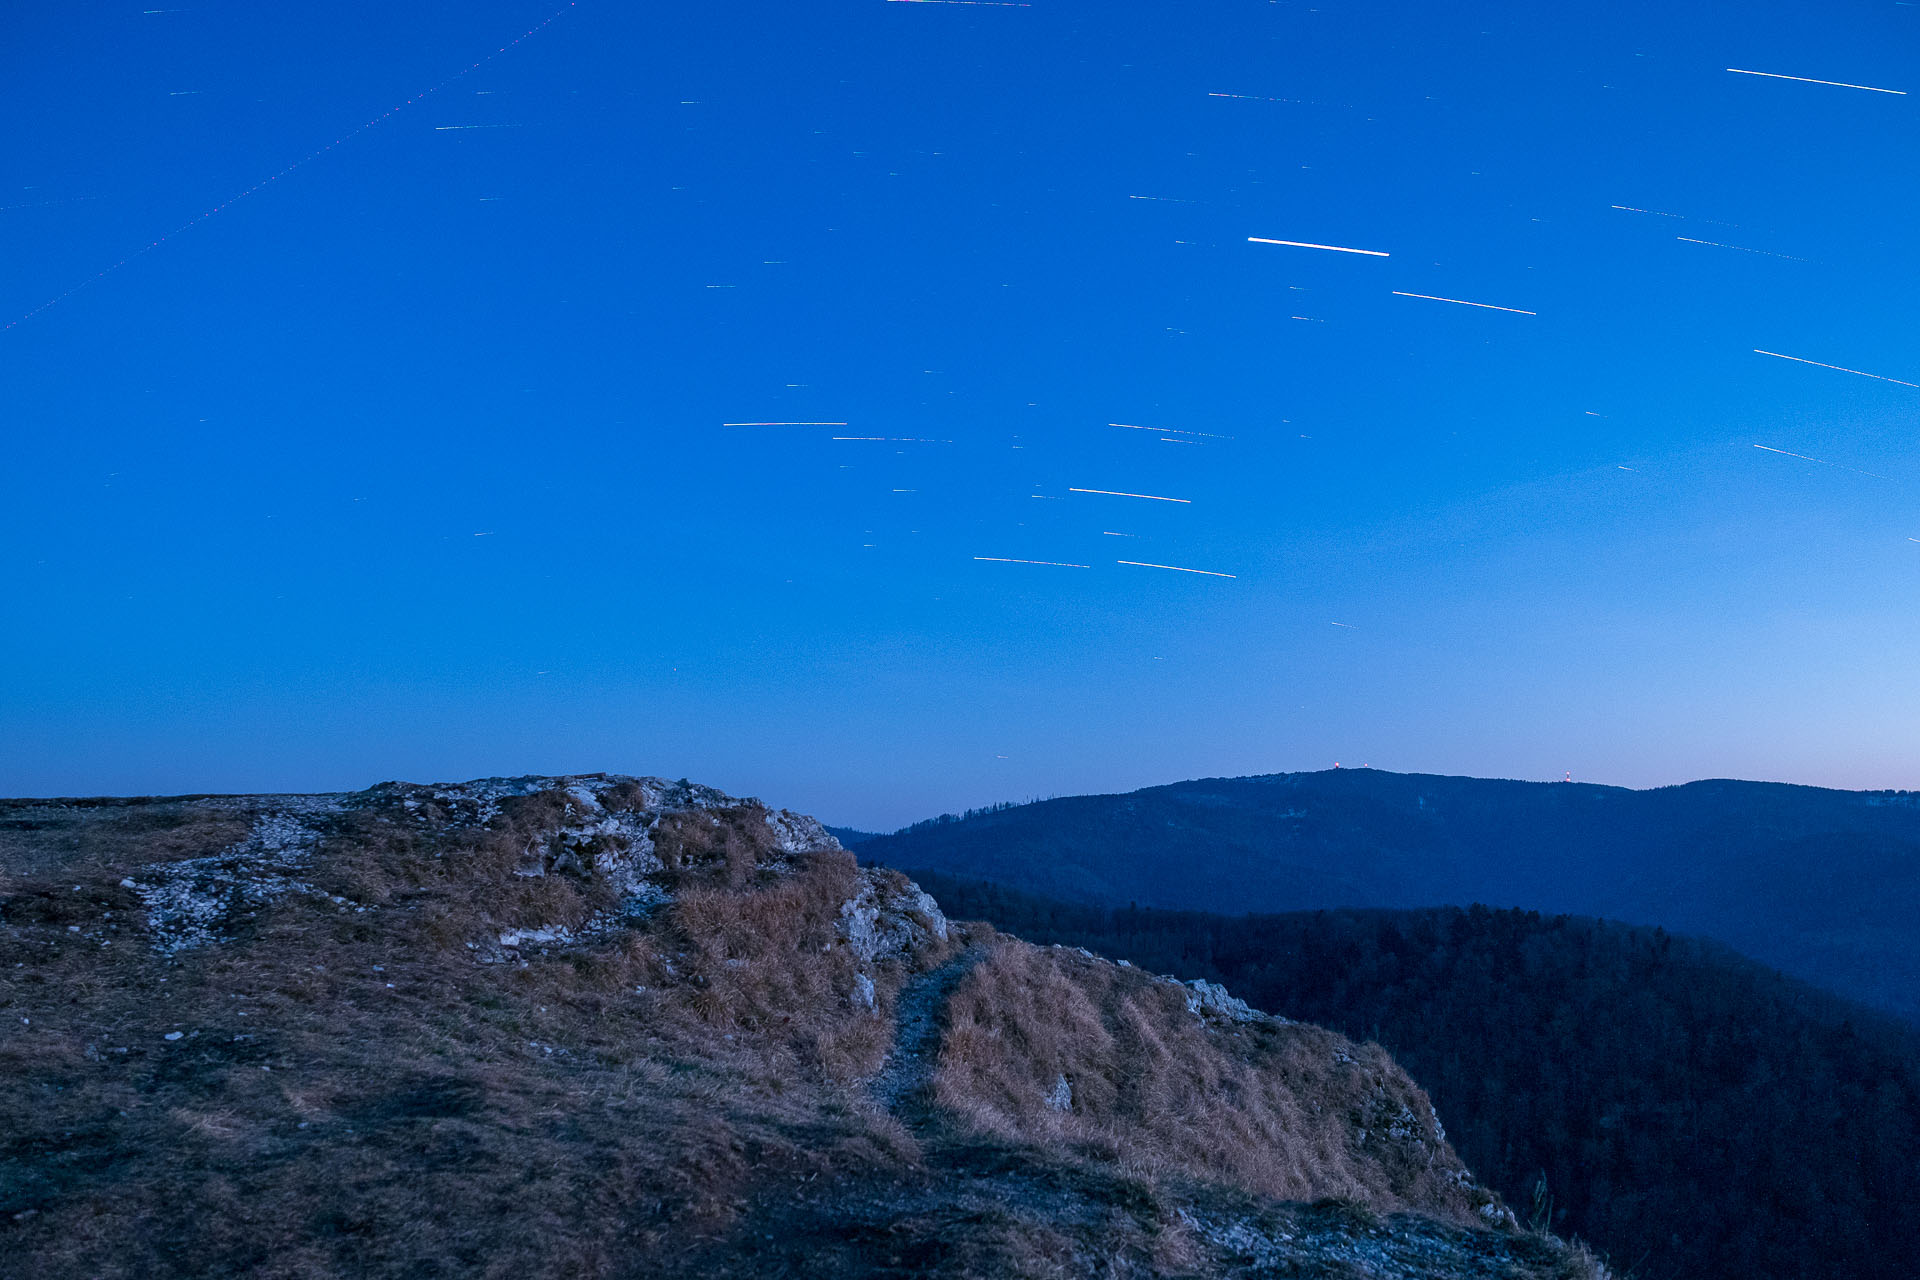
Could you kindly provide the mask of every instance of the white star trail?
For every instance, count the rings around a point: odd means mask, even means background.
[[[1776,453],[1825,466],[1833,467],[1876,479],[1892,479],[1885,476],[1802,454],[1761,444],[1753,444],[1754,448]]]
[[[1692,217],[1672,212],[1631,206],[1615,205],[1609,205],[1611,209],[1685,221],[1697,221],[1716,226],[1738,227],[1738,224],[1708,218]]]
[[[791,426],[814,427],[845,427],[850,425],[846,422],[778,421],[766,421],[764,422],[725,422],[720,425],[727,427],[780,427]]]
[[[1118,564],[1153,568],[1207,576],[1213,576],[1232,579],[1238,575],[1179,566],[1124,560],[1117,560]]]
[[[1210,439],[1233,440],[1234,436],[1166,428],[1158,428],[1134,424],[1116,423],[1107,424],[1116,428],[1151,432],[1165,436],[1191,436]]]
[[[1065,562],[1057,562],[1003,557],[981,556],[975,556],[971,558],[976,561],[1023,564],[1051,567],[1091,568],[1090,565]]]
[[[1118,496],[1182,504],[1190,504],[1191,500],[1182,498],[1117,491],[1111,491],[1087,488],[1082,488],[1069,486],[1069,491],[1072,492],[1110,496]]]
[[[1676,236],[1677,241],[1732,250],[1793,261],[1807,261],[1805,259],[1758,249],[1682,236]]]
[[[1899,96],[1906,96],[1907,91],[1781,74],[1728,67],[1727,71],[1732,73],[1854,89]]]
[[[1302,100],[1257,95],[1217,92],[1209,92],[1207,96],[1214,98],[1258,101],[1293,104],[1298,105],[1311,105]]]
[[[1391,255],[1387,252],[1358,248],[1249,236],[1248,243],[1266,244],[1311,249],[1385,258]]]
[[[1920,388],[1920,384],[1849,368],[1759,349],[1753,349],[1755,353],[1837,371],[1888,382],[1903,386]]]
[[[1452,298],[1399,291],[1391,291],[1394,296],[1437,301],[1478,308],[1531,316],[1538,315],[1533,311],[1519,309]]]

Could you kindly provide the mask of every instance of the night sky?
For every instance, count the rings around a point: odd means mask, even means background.
[[[915,3],[546,3],[112,6],[23,0],[0,47],[0,458],[0,794],[343,790],[385,779],[596,770],[684,776],[854,825],[882,827],[989,801],[1333,765],[1648,785],[1725,775],[1869,788],[1920,784],[1920,6],[1908,3]]]

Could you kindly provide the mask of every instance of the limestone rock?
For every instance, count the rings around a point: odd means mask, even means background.
[[[840,937],[868,966],[880,960],[897,958],[948,940],[949,924],[931,895],[896,875],[863,867],[858,871],[860,887],[855,896],[842,904],[839,922]]]

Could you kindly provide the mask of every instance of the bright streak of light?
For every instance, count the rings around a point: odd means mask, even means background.
[[[1054,562],[1014,558],[983,556],[973,556],[972,560],[979,561],[1022,564],[1055,567],[1091,568],[1091,565],[1063,562]]]
[[[845,422],[798,422],[780,421],[778,422],[725,422],[720,425],[728,427],[769,427],[792,426],[821,427],[845,427],[849,424]]]
[[[1212,439],[1232,440],[1236,437],[1226,435],[1165,428],[1157,428],[1135,424],[1109,423],[1110,427],[1154,432],[1161,435],[1184,436],[1193,436]]]
[[[890,2],[930,4],[954,4],[989,7],[1032,7],[1023,0],[890,0]]]
[[[851,442],[881,442],[904,443],[954,443],[950,440],[923,438],[856,437],[831,437],[830,441]]]
[[[1259,101],[1305,105],[1304,101],[1277,97],[1217,92],[1209,92],[1207,96],[1215,98]]]
[[[1335,621],[1331,621],[1330,625],[1347,629],[1359,629],[1351,624]]]
[[[455,131],[479,129],[510,128],[524,127],[516,123],[487,123],[485,124],[469,124],[434,127],[434,131]]]
[[[1090,494],[1136,498],[1183,504],[1191,504],[1189,499],[1115,491],[1110,491],[1069,486],[1069,491]]]
[[[1889,382],[1904,386],[1920,388],[1920,384],[1839,366],[1759,349],[1753,349],[1756,353],[1842,372]]]
[[[1438,301],[1478,308],[1531,316],[1536,316],[1537,312],[1451,298],[1398,291],[1391,291],[1394,296]]]
[[[0,327],[0,332],[5,332],[57,305],[81,290],[112,274],[131,262],[301,168],[318,157],[332,151],[409,107],[462,79],[528,40],[577,6],[577,0],[572,1],[487,55],[417,94],[406,99],[330,142],[310,152],[222,202],[206,210],[71,287]]]
[[[1906,97],[1906,91],[1795,76],[1734,68],[1727,68],[1727,72],[1770,78],[1863,90]]]
[[[1782,449],[1755,443],[1754,448],[1788,456],[1826,466],[1830,466],[1872,478],[1883,479],[1892,479],[1883,475],[1868,472],[1855,468]]]
[[[1103,536],[1111,536],[1133,538],[1137,538],[1141,535],[1112,531],[1103,531]]]
[[[1186,203],[1191,204],[1196,202],[1192,200],[1177,198],[1140,195],[1128,195],[1128,199],[1161,202]]]
[[[1718,226],[1736,227],[1740,224],[1705,218],[1691,218],[1687,215],[1670,212],[1616,204],[1608,206],[1615,210],[1632,212],[1678,220],[1692,220]]]
[[[1388,252],[1304,242],[1296,242],[1276,239],[1248,236],[1248,243],[1267,244],[1330,251],[1385,258],[1391,256]]]
[[[1682,236],[1676,236],[1677,241],[1714,247],[1718,247],[1765,256],[1769,256],[1794,261],[1806,261],[1805,259],[1763,250]]]
[[[1193,574],[1226,578],[1236,578],[1237,575],[1177,566],[1122,560],[1117,560],[1118,564],[1146,567],[1183,572]]]

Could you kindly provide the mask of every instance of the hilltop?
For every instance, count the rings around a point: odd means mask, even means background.
[[[0,803],[0,1253],[35,1276],[1312,1275],[1578,1277],[1604,1274],[1585,1252],[1528,1230],[1461,1164],[1425,1095],[1380,1047],[1252,1008],[1222,989],[948,920],[936,901],[899,873],[860,865],[814,820],[684,782],[597,775],[378,786],[351,794]]]
[[[1715,938],[1751,957],[1844,995],[1920,1022],[1920,792],[1844,792],[1776,783],[1708,781],[1642,791],[1579,783],[1535,783],[1346,769],[1184,782],[1122,794],[1061,798],[930,821],[852,846],[867,860],[994,882],[1067,902],[1238,913],[1362,907],[1407,908],[1474,903],[1615,919]]]

